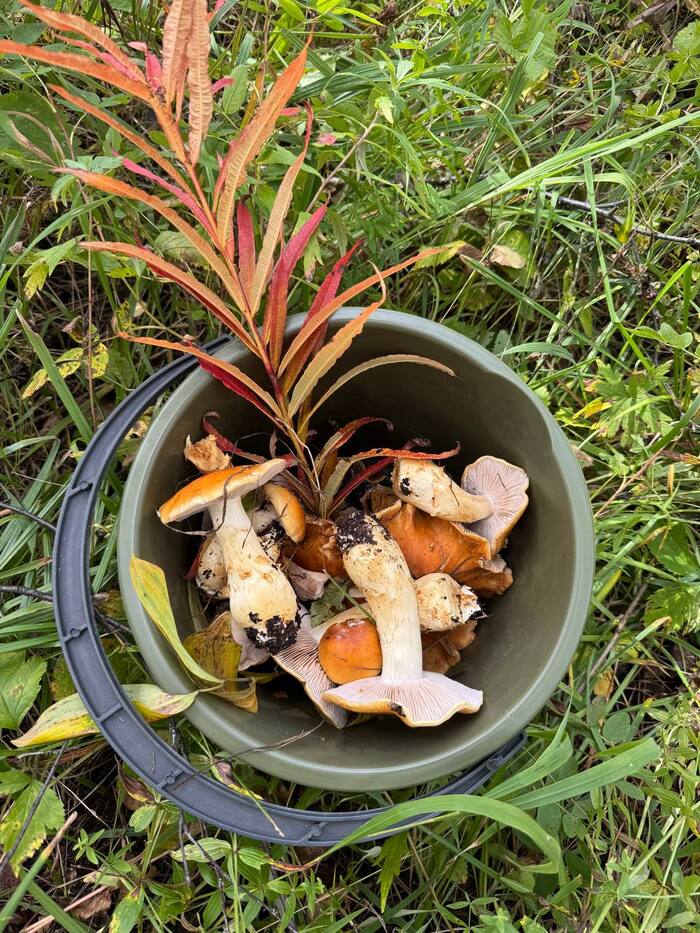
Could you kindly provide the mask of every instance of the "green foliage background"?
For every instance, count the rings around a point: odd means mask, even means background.
[[[501,355],[540,396],[566,430],[585,470],[597,523],[598,563],[594,597],[584,639],[560,688],[529,731],[529,744],[479,798],[453,801],[446,816],[376,844],[351,842],[296,873],[274,862],[306,863],[315,853],[267,846],[180,820],[178,812],[121,767],[99,737],[21,753],[10,744],[52,702],[73,692],[57,643],[50,602],[51,529],[0,509],[0,846],[10,849],[34,801],[38,806],[12,857],[19,881],[4,869],[0,928],[18,929],[49,914],[65,930],[238,930],[591,931],[700,930],[698,811],[700,564],[698,557],[698,384],[700,4],[692,0],[649,5],[625,0],[553,4],[488,0],[368,3],[226,0],[211,24],[216,77],[235,78],[219,98],[212,132],[225,139],[240,120],[262,57],[276,70],[300,48],[312,22],[316,33],[301,97],[313,100],[317,124],[294,207],[303,220],[323,180],[332,208],[295,287],[291,308],[304,308],[314,290],[305,276],[327,265],[359,235],[366,239],[365,255],[386,266],[427,244],[450,244],[436,261],[391,281],[387,303],[447,324]],[[50,103],[46,84],[75,80],[8,58],[0,63],[0,372],[2,501],[54,522],[72,469],[99,421],[163,359],[113,338],[113,332],[163,321],[172,331],[207,337],[210,324],[200,309],[132,266],[81,251],[81,238],[148,239],[180,261],[191,260],[178,237],[130,205],[90,191],[52,170],[60,162],[114,172],[130,148],[93,119]],[[348,799],[283,783],[222,759],[182,720],[179,737],[191,759],[220,779],[270,800],[305,807],[407,802],[415,791]],[[94,530],[93,584],[101,613],[122,622],[114,565],[119,492],[145,423],[125,439],[118,467],[100,502]],[[61,4],[110,29],[118,40],[159,46],[160,5],[128,0]],[[251,191],[259,208],[268,208],[290,155],[283,131],[263,154]],[[123,682],[147,680],[128,637],[105,630],[104,644]],[[17,40],[38,41],[44,28],[6,0],[0,6],[0,33]],[[154,136],[137,107],[115,94],[104,105]],[[74,811],[77,815],[50,858],[37,864],[37,852]]]

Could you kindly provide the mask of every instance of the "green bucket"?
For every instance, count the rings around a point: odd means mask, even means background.
[[[393,422],[392,446],[419,435],[429,437],[435,450],[449,449],[459,440],[462,452],[447,464],[451,475],[459,476],[464,465],[487,453],[521,466],[530,478],[530,506],[513,533],[506,554],[515,582],[505,594],[485,604],[488,615],[451,675],[484,693],[483,710],[431,729],[410,729],[395,719],[375,719],[340,731],[324,724],[299,685],[290,680],[281,699],[279,681],[258,688],[260,708],[254,716],[206,693],[197,698],[185,715],[214,743],[265,772],[289,781],[336,791],[388,790],[428,781],[468,768],[499,749],[535,717],[555,690],[579,642],[589,604],[594,564],[594,537],[590,504],[582,472],[562,431],[534,393],[501,361],[472,341],[439,324],[396,311],[376,311],[333,372],[333,379],[362,361],[391,353],[419,354],[441,361],[455,370],[456,378],[408,363],[377,368],[349,382],[325,407],[320,417],[342,423],[366,415],[379,415]],[[252,449],[256,441],[242,439],[270,429],[259,413],[202,371],[196,371],[159,407],[131,468],[120,511],[118,550],[120,583],[129,624],[155,683],[171,693],[189,692],[193,686],[173,653],[144,612],[129,580],[129,560],[133,553],[164,568],[175,618],[182,637],[207,624],[195,586],[182,578],[192,559],[196,541],[161,525],[155,511],[193,472],[182,456],[186,435],[199,436],[202,414],[217,410],[219,428],[226,436]],[[261,379],[260,365],[243,347],[233,342],[217,354]],[[357,309],[347,308],[333,315],[331,332],[357,315]],[[297,334],[303,317],[289,318],[287,337]]]

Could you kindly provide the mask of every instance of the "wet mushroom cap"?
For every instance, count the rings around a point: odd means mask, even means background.
[[[294,543],[299,544],[304,538],[306,531],[306,516],[302,504],[295,494],[286,487],[276,483],[269,483],[264,486],[263,492],[276,514],[280,524],[288,536]]]
[[[159,508],[158,514],[162,522],[167,525],[190,517],[208,508],[212,503],[230,496],[240,497],[264,484],[284,470],[287,465],[283,459],[279,458],[264,463],[239,466],[227,469],[219,470],[200,476],[178,491]]]
[[[469,524],[470,529],[488,539],[491,547],[491,556],[496,556],[505,543],[507,537],[528,506],[529,499],[527,493],[529,479],[524,470],[496,457],[484,456],[466,467],[462,476],[462,488],[471,495],[485,496],[493,503],[493,513]]]
[[[390,490],[389,497],[384,498],[385,506],[376,512],[377,519],[390,533],[400,547],[413,576],[417,578],[436,572],[448,573],[454,576],[490,558],[490,547],[486,539],[470,530],[464,525],[431,516],[410,504],[396,499]]]
[[[392,483],[394,492],[397,497],[434,517],[456,522],[471,522],[488,517],[493,511],[493,505],[490,499],[479,494],[475,495],[466,491],[451,479],[442,467],[431,461],[401,458],[396,461],[393,473]]]
[[[354,618],[334,622],[326,628],[319,642],[319,660],[330,680],[337,684],[341,684],[367,677],[375,676],[380,673],[382,666],[382,651],[375,623],[358,613]]]

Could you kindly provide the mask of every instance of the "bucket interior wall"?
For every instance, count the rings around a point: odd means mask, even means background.
[[[571,502],[565,472],[554,453],[546,414],[510,373],[488,372],[478,360],[429,333],[392,328],[371,320],[340,365],[333,370],[333,379],[358,362],[390,353],[418,354],[439,360],[456,370],[455,379],[423,366],[400,364],[377,368],[348,383],[324,409],[317,423],[335,420],[340,424],[364,415],[384,416],[394,423],[394,432],[365,433],[363,449],[382,438],[393,447],[416,435],[429,436],[435,451],[461,444],[461,453],[446,463],[451,474],[458,479],[465,464],[488,453],[523,467],[530,477],[530,505],[511,538],[505,557],[513,570],[514,584],[505,595],[484,603],[489,617],[478,625],[478,636],[452,674],[469,686],[483,690],[486,702],[478,715],[457,717],[436,729],[410,729],[397,720],[379,719],[339,731],[327,725],[260,762],[253,753],[247,760],[282,776],[295,778],[294,761],[317,769],[319,786],[330,773],[341,771],[343,776],[325,781],[325,786],[351,788],[411,785],[422,773],[419,764],[449,756],[456,744],[463,750],[461,766],[468,766],[517,732],[522,723],[509,724],[509,713],[540,684],[563,637],[574,589],[577,558]],[[167,425],[161,414],[146,441],[151,446],[139,454],[143,479],[133,499],[133,548],[139,556],[163,566],[179,631],[184,638],[193,628],[192,586],[181,579],[196,550],[197,540],[164,527],[156,517],[156,508],[194,473],[181,456],[186,436],[201,437],[200,420],[205,411],[218,411],[221,432],[244,447],[261,449],[261,440],[249,436],[269,431],[269,424],[249,405],[201,373],[178,389],[169,402]],[[234,752],[278,743],[317,725],[320,718],[302,690],[287,679],[259,688],[260,711],[254,716],[209,695],[198,698],[190,717],[222,746]],[[144,657],[158,683],[174,692],[190,688],[174,657],[153,632],[146,637],[159,647],[160,658]],[[235,362],[252,374],[260,375],[253,360],[240,357]],[[388,784],[381,781],[383,772],[393,775]],[[288,697],[275,696],[283,685]],[[221,354],[232,359],[232,349]]]

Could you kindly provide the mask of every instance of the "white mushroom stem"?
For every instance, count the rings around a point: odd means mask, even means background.
[[[486,496],[469,494],[448,476],[444,469],[433,462],[401,458],[396,461],[393,476],[393,490],[397,497],[434,517],[456,522],[472,522],[489,517],[494,511],[493,502]]]
[[[344,553],[344,563],[349,576],[361,590],[366,600],[369,613],[375,621],[380,638],[383,660],[382,678],[386,683],[399,684],[420,680],[422,668],[422,651],[416,594],[407,564],[397,544],[379,524],[370,517],[359,513],[349,533],[358,536],[358,542],[344,548],[347,539],[340,535],[339,543]]]
[[[482,706],[482,693],[441,675],[422,671],[422,649],[417,601],[412,578],[402,553],[394,539],[370,516],[355,510],[338,519],[337,539],[348,575],[359,586],[367,600],[367,607],[375,622],[381,645],[383,667],[380,675],[351,681],[326,692],[323,698],[346,709],[358,712],[395,715],[411,726],[431,726],[440,724],[456,713],[473,713]]]
[[[276,650],[289,644],[295,636],[297,612],[297,599],[291,584],[267,553],[252,527],[251,521],[239,498],[231,496],[210,506],[209,511],[221,550],[227,574],[232,621],[240,627],[257,647]]]

